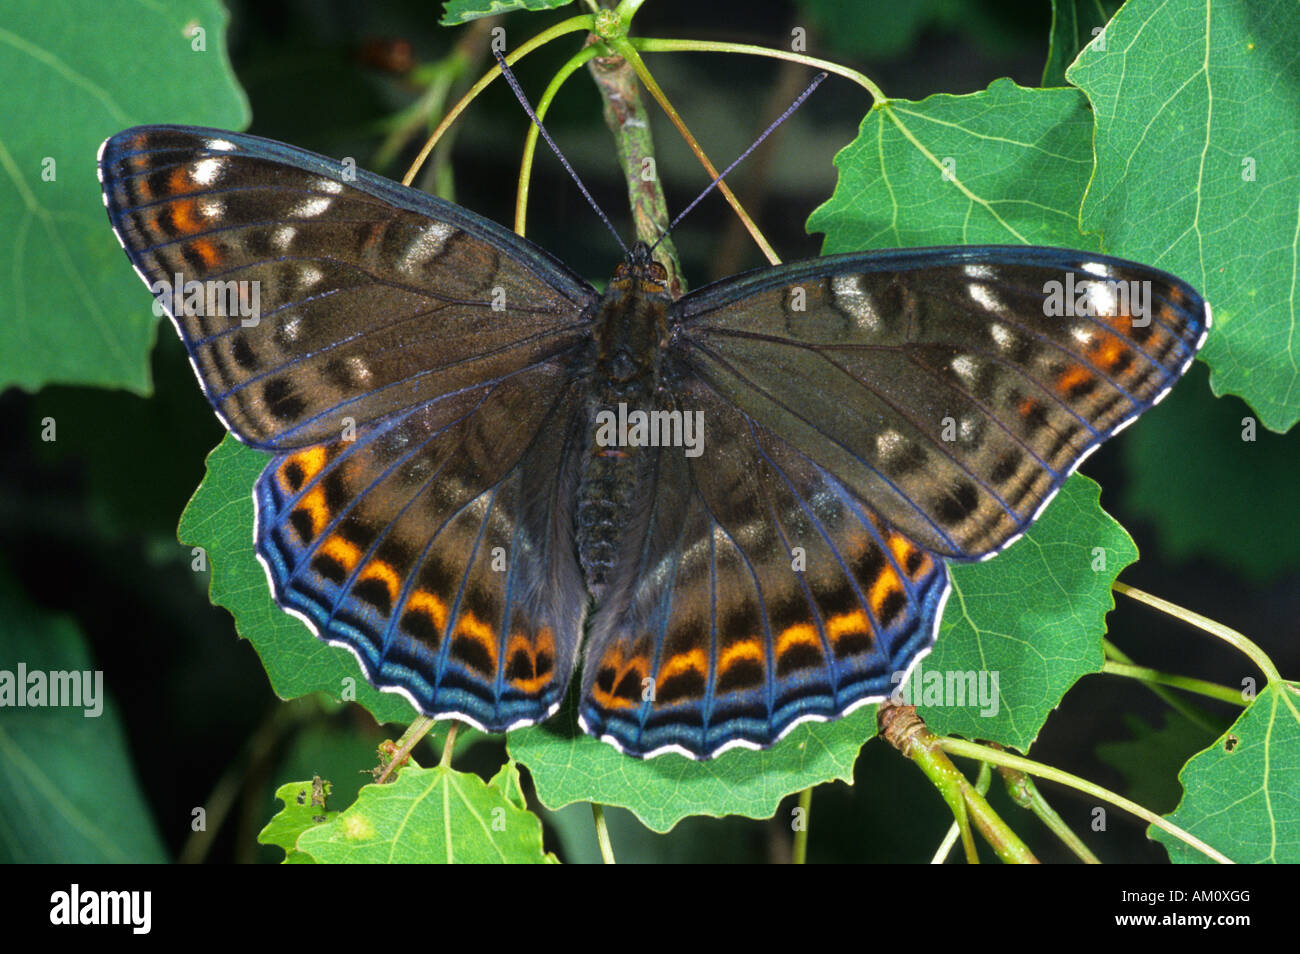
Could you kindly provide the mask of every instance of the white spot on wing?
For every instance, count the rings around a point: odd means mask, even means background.
[[[832,276],[830,282],[833,301],[854,319],[858,326],[873,331],[880,327],[880,317],[869,295],[865,293],[862,286],[863,282],[861,274],[843,274]]]
[[[1003,306],[990,287],[984,284],[972,283],[969,287],[969,294],[973,300],[989,311],[996,312],[1002,311]]]
[[[287,250],[292,241],[297,231],[295,227],[286,225],[276,228],[273,232],[271,238],[272,244],[278,249],[282,251]]]
[[[228,140],[213,138],[205,141],[204,145],[208,150],[222,152],[232,152],[236,150],[236,146]]]
[[[950,366],[956,374],[968,383],[973,382],[978,369],[977,363],[973,356],[967,355],[958,355],[952,359]]]
[[[368,381],[371,376],[371,372],[366,363],[364,358],[360,356],[353,356],[346,361],[353,380],[358,383],[363,383]]]
[[[895,457],[907,447],[907,440],[897,430],[889,429],[877,435],[876,442],[878,455],[883,461],[887,461]]]
[[[310,197],[300,202],[289,210],[289,216],[296,218],[310,218],[320,215],[328,209],[331,203],[330,199],[322,197]]]
[[[975,279],[988,280],[994,278],[994,271],[992,267],[986,264],[968,264],[963,267],[963,271],[966,276]]]
[[[440,253],[455,230],[452,226],[441,222],[431,221],[425,225],[407,247],[402,263],[404,267],[409,268],[431,260]]]
[[[225,160],[211,157],[207,157],[196,162],[191,172],[192,179],[200,185],[211,186],[217,179],[225,165]]]

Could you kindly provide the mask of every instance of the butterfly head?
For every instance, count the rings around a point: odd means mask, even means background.
[[[631,249],[625,262],[617,266],[612,284],[617,284],[622,288],[644,294],[655,294],[667,292],[668,274],[666,268],[653,258],[650,246],[638,240]]]

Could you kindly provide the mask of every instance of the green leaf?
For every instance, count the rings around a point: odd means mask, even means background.
[[[1078,229],[1078,211],[1092,168],[1092,119],[1083,95],[1072,89],[1034,90],[1000,79],[983,92],[960,96],[936,95],[919,102],[892,100],[876,103],[864,118],[856,139],[837,154],[838,182],[833,196],[811,214],[807,230],[826,232],[823,254],[857,250],[951,244],[1034,244],[1096,249],[1098,242]]]
[[[1106,631],[1105,616],[1115,605],[1111,587],[1120,572],[1137,559],[1137,548],[1125,530],[1100,508],[1100,486],[1084,476],[1074,475],[1023,539],[988,563],[949,566],[953,584],[936,647],[912,675],[925,681],[906,690],[913,702],[925,703],[951,680],[953,688],[941,697],[947,705],[919,705],[919,712],[933,731],[992,741],[1026,752],[1049,716],[1071,686],[1082,676],[1102,670],[1101,638]],[[995,677],[999,698],[990,706],[985,695],[972,698],[969,689],[992,689]]]
[[[548,863],[557,860],[542,849],[542,822],[495,786],[484,782],[477,776],[440,766],[428,769],[406,769],[390,784],[364,786],[356,803],[328,823],[305,832],[298,838],[297,848],[322,863]]]
[[[1106,250],[1173,272],[1196,286],[1213,306],[1214,326],[1201,358],[1212,368],[1215,394],[1238,393],[1251,404],[1267,427],[1283,432],[1300,418],[1300,322],[1296,318],[1296,275],[1300,265],[1300,169],[1294,159],[1300,152],[1300,74],[1294,68],[1295,50],[1300,47],[1300,7],[1292,0],[1224,0],[1210,4],[1167,3],[1163,0],[1130,0],[1106,27],[1104,46],[1090,45],[1067,72],[1068,79],[1086,93],[1096,114],[1096,172],[1082,210],[1083,228],[1102,233]]]
[[[69,618],[43,612],[26,601],[6,567],[0,566],[0,689],[4,714],[0,727],[0,856],[3,863],[162,863],[168,857],[138,784],[116,705],[103,695],[103,672],[96,672],[79,630]],[[59,672],[86,674],[81,684],[96,693],[95,705],[82,696],[77,705],[46,706],[17,706],[17,695],[20,663],[27,674]]]
[[[443,3],[444,13],[439,22],[441,26],[453,26],[465,23],[476,19],[523,10],[538,12],[556,9],[570,4],[574,0],[447,0]]]
[[[1300,689],[1293,683],[1267,685],[1231,727],[1214,744],[1190,760],[1178,775],[1185,793],[1177,809],[1165,817],[1238,863],[1300,863]],[[1152,825],[1149,836],[1165,845],[1173,863],[1204,863],[1205,855]]]
[[[497,790],[501,795],[521,809],[526,809],[527,805],[517,764],[513,759],[508,759],[488,784]]]
[[[510,755],[528,768],[541,803],[551,811],[575,802],[594,802],[628,808],[650,829],[664,833],[688,815],[722,816],[732,814],[756,818],[771,817],[783,797],[808,787],[837,779],[849,783],[859,748],[875,733],[875,706],[867,706],[836,722],[799,725],[774,747],[761,752],[733,749],[708,762],[697,762],[670,752],[649,760],[634,759],[579,731],[573,706],[567,706],[546,724],[510,732],[507,738]]]
[[[1121,4],[1120,0],[1052,0],[1052,22],[1049,37],[1049,51],[1041,82],[1042,87],[1058,87],[1067,85],[1066,70],[1082,49],[1095,38],[1095,31],[1103,28]]]
[[[210,600],[232,612],[238,633],[252,642],[277,694],[286,700],[320,690],[335,699],[350,698],[368,709],[379,722],[410,722],[415,714],[410,704],[398,694],[378,692],[365,681],[355,657],[347,650],[316,640],[302,622],[281,610],[273,600],[264,569],[257,560],[253,542],[253,483],[270,458],[268,454],[247,448],[228,435],[208,457],[207,474],[182,516],[178,533],[183,544],[204,547],[212,573]]]
[[[91,0],[24,5],[22,16],[8,16],[0,29],[0,116],[5,116],[5,134],[0,144],[0,217],[7,230],[0,261],[0,388],[13,384],[31,390],[53,382],[128,388],[143,393],[149,390],[148,357],[157,324],[152,301],[114,239],[103,208],[95,171],[96,149],[105,137],[139,123],[168,122],[242,128],[249,120],[248,106],[230,69],[224,46],[226,12],[217,0],[163,0],[148,4],[107,4]],[[205,52],[194,51],[194,27],[202,28]]]
[[[257,841],[262,844],[278,846],[285,851],[283,864],[313,864],[316,860],[296,847],[298,838],[306,831],[328,823],[339,815],[339,811],[328,811],[325,807],[331,791],[331,783],[317,779],[312,781],[286,783],[275,790],[275,797],[285,805],[258,834]]]
[[[1269,585],[1300,566],[1300,494],[1295,493],[1296,463],[1300,458],[1300,431],[1278,436],[1260,428],[1247,407],[1234,397],[1215,400],[1204,385],[1209,373],[1193,367],[1185,380],[1122,442],[1122,455],[1126,477],[1121,489],[1126,511],[1150,520],[1158,527],[1161,552],[1179,560],[1209,559],[1259,585]]]

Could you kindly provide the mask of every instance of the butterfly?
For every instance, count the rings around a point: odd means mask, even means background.
[[[420,712],[499,732],[544,721],[558,710],[579,667],[578,718],[583,730],[639,758],[671,751],[706,760],[732,747],[767,748],[804,720],[831,720],[885,696],[933,645],[949,589],[947,563],[988,559],[1020,537],[1087,454],[1161,399],[1191,363],[1211,324],[1208,303],[1181,279],[1139,264],[1088,252],[1025,246],[942,247],[844,254],[743,273],[672,299],[646,245],[636,244],[603,293],[538,246],[466,209],[317,154],[249,135],[185,126],[138,126],[109,138],[97,163],[109,220],[133,265],[172,319],[211,407],[239,441],[274,455],[255,484],[255,547],[276,602],[326,641],[349,648],[374,686],[403,694]]]

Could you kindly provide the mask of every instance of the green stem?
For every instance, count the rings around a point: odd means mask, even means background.
[[[1221,728],[1207,712],[1185,700],[1178,694],[1158,685],[1149,682],[1144,683],[1151,692],[1194,724],[1213,735],[1218,735]],[[1117,646],[1103,637],[1103,650],[1108,662],[1112,661],[1125,665],[1134,665],[1133,661]]]
[[[1100,864],[1099,860],[1049,804],[1030,776],[1023,772],[1004,766],[999,766],[998,770],[1011,797],[1019,806],[1033,812],[1075,855],[1088,864]]]
[[[410,763],[409,756],[415,747],[435,725],[434,720],[424,714],[414,719],[394,745],[394,750],[387,764],[375,780],[376,784],[385,784],[393,772]]]
[[[1163,673],[1154,669],[1108,660],[1103,665],[1102,672],[1137,679],[1150,684],[1175,687],[1233,704],[1240,707],[1245,705],[1240,691],[1208,681],[1185,676]]]
[[[446,131],[465,109],[500,73],[500,67],[494,64],[465,94],[447,113],[427,141],[402,180],[402,184],[409,186],[432,150]],[[560,36],[575,32],[589,32],[594,28],[595,18],[588,14],[567,19],[542,31],[505,56],[507,63],[512,66],[521,58],[538,47]]]
[[[598,803],[592,802],[591,807],[600,851],[602,859],[605,864],[612,864],[616,863],[603,810],[603,806]]]
[[[1077,789],[1125,810],[1164,830],[1218,862],[1233,863],[1231,859],[1181,828],[1130,800],[1072,774],[1004,751],[958,739],[945,737],[939,739],[939,744],[944,751],[950,754],[988,761],[993,764],[1006,766]]]
[[[459,722],[453,720],[449,724],[447,735],[443,745],[439,765],[442,769],[450,768],[451,760],[454,749],[459,726]]]
[[[705,41],[682,39],[665,39],[632,37],[628,41],[641,52],[713,52],[746,54],[778,59],[814,67],[845,78],[859,85],[869,93],[877,103],[886,103],[888,99],[880,88],[864,74],[838,63],[789,51],[749,44],[715,41]]]
[[[954,819],[931,860],[930,864],[943,864],[960,836],[965,844],[969,831],[969,826],[962,827]],[[991,783],[992,773],[990,766],[986,763],[981,765],[974,787],[980,795],[985,795]]]
[[[1255,644],[1242,634],[1204,616],[1117,581],[1112,587],[1118,592],[1186,622],[1228,643],[1252,660],[1264,674],[1269,683],[1281,683],[1283,679],[1270,658]]]
[[[959,826],[967,824],[967,815],[1000,859],[1007,863],[1038,863],[1036,859],[1021,839],[998,815],[947,756],[944,751],[948,740],[934,735],[916,714],[914,707],[893,705],[887,702],[880,706],[877,717],[882,736],[905,756],[915,762],[935,786],[948,804]],[[963,838],[969,861],[976,861],[973,839],[964,833]]]
[[[644,85],[668,116],[707,171],[711,180],[718,179],[719,172],[661,89],[639,54],[636,45],[626,37],[609,39],[609,45],[629,62]],[[739,217],[771,265],[780,265],[780,258],[744,209],[726,182],[718,182],[717,189]]]
[[[807,855],[808,829],[809,831],[813,788],[809,786],[800,793],[798,806],[800,811],[802,827],[795,830],[793,839],[792,854],[792,864],[805,864]]]
[[[516,202],[514,229],[521,236],[525,234],[527,206],[531,182],[531,171],[534,161],[538,139],[540,134],[537,124],[530,122],[522,154]],[[602,44],[593,44],[585,47],[563,64],[553,77],[540,99],[533,106],[539,121],[543,120],[561,86],[570,76],[594,57],[605,51]]]

